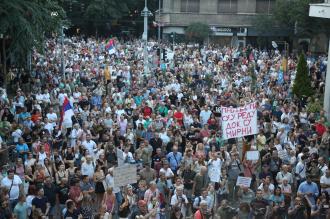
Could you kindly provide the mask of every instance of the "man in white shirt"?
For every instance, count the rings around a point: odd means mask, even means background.
[[[89,155],[86,157],[86,161],[82,163],[81,167],[81,171],[82,175],[86,175],[91,179],[93,179],[94,171],[94,165],[92,159],[93,158]]]
[[[328,167],[325,163],[325,158],[321,156],[318,158],[318,167],[321,171],[323,176],[324,174],[325,176],[325,174],[328,169]]]
[[[50,135],[53,133],[54,128],[54,124],[49,121],[48,118],[45,118],[44,121],[44,128],[47,129]]]
[[[186,216],[186,212],[188,203],[189,203],[187,198],[185,194],[183,194],[183,186],[178,186],[176,189],[176,190],[175,194],[172,195],[170,205],[173,207],[171,208],[178,207],[181,209],[181,213],[182,213],[184,219]]]
[[[203,127],[206,123],[207,125],[208,120],[210,117],[212,113],[206,105],[205,105],[203,109],[200,113],[200,121]]]
[[[143,118],[143,117],[142,113],[140,116],[139,114],[139,118],[136,122],[135,120],[136,128],[138,128],[139,124],[142,124],[143,125],[145,121]]]
[[[278,184],[282,184],[283,178],[286,178],[287,179],[289,184],[292,185],[293,181],[293,178],[291,173],[289,172],[288,171],[288,166],[286,165],[282,165],[282,171],[278,172],[276,178],[276,180]]]
[[[58,119],[57,114],[53,112],[53,108],[50,108],[49,111],[46,116],[48,118],[49,122],[50,122],[54,125],[52,126],[56,126],[56,123]]]
[[[271,181],[270,176],[266,176],[266,177],[263,183],[262,182],[258,188],[259,189],[261,189],[262,191],[264,184],[268,185],[269,191],[272,193],[273,192],[275,188],[274,184],[271,183]]]
[[[91,139],[91,135],[89,134],[86,135],[86,140],[82,142],[82,145],[88,150],[90,155],[94,157],[95,157],[95,152],[97,148],[97,147],[96,143],[92,140]]]
[[[330,171],[328,168],[325,173],[325,175],[321,176],[320,180],[321,192],[326,191],[327,191],[329,195],[330,191]]]
[[[13,169],[9,170],[7,172],[8,175],[4,178],[2,179],[1,183],[1,187],[4,187],[8,189],[10,204],[12,208],[13,209],[17,203],[20,192],[21,191],[23,191],[23,186],[22,181],[19,176],[15,175]]]

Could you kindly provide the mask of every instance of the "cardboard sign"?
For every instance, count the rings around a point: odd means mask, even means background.
[[[250,186],[252,179],[251,177],[244,177],[238,176],[236,184],[237,186],[250,187]]]
[[[123,186],[125,186],[129,184],[136,183],[137,181],[137,169],[136,165],[126,164],[115,168],[114,169],[113,173],[114,179],[114,186],[118,187]]]
[[[247,151],[246,154],[246,159],[249,160],[259,160],[259,155],[260,157],[259,151]]]
[[[249,135],[258,134],[257,117],[257,106],[256,102],[245,105],[244,107],[235,108],[229,107],[221,107],[221,114],[222,128],[223,138],[226,139],[237,138]]]

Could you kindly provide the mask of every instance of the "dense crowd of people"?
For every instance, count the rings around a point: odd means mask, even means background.
[[[61,74],[60,45],[55,39],[48,40],[43,55],[34,51],[31,74],[16,68],[11,68],[8,88],[14,90],[14,95],[7,94],[5,89],[1,89],[0,124],[0,140],[2,149],[13,145],[16,152],[14,165],[2,166],[0,194],[0,219],[53,218],[91,219],[95,218],[166,219],[193,218],[197,219],[220,218],[258,219],[265,218],[280,219],[329,218],[330,171],[328,167],[329,161],[329,119],[322,110],[310,112],[306,106],[311,100],[306,98],[296,99],[291,91],[297,68],[297,58],[293,54],[285,62],[279,50],[262,50],[250,47],[242,48],[221,47],[212,45],[199,48],[181,44],[175,45],[175,57],[169,64],[157,63],[157,43],[149,42],[150,73],[145,75],[143,63],[143,44],[138,39],[124,42],[116,40],[114,53],[109,54],[106,41],[73,37],[65,40],[65,74]],[[223,139],[221,128],[221,106],[240,107],[252,102],[258,102],[258,134],[235,139]],[[316,58],[306,53],[310,79],[317,98],[323,94],[327,59],[324,55]],[[114,181],[114,169],[118,165],[117,149],[121,149],[125,164],[137,165],[137,182],[126,186],[118,187]],[[251,177],[251,186],[236,186],[238,176]],[[247,160],[246,151],[259,151],[259,160]],[[66,117],[62,114],[72,106],[73,115]]]

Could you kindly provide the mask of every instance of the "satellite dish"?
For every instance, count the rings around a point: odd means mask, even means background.
[[[272,45],[274,49],[275,47],[275,50],[278,46],[276,42],[274,41],[272,41]]]

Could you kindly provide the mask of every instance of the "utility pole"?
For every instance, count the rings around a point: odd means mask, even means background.
[[[147,5],[147,0],[145,0],[145,6],[142,12],[141,11],[141,16],[145,17],[144,18],[144,30],[143,34],[142,39],[144,42],[144,49],[143,53],[144,59],[144,74],[147,75],[149,74],[148,61],[148,52],[147,48],[148,40],[148,16],[150,16],[152,15],[150,11],[148,10]]]

